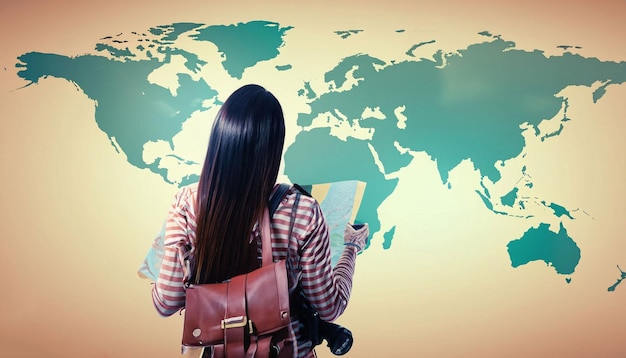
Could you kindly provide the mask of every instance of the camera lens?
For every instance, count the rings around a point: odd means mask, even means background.
[[[344,327],[332,323],[324,322],[324,331],[328,345],[331,351],[335,355],[343,355],[349,351],[353,343],[353,339],[352,334],[349,330]]]

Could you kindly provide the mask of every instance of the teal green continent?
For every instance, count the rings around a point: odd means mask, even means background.
[[[605,62],[568,53],[561,56],[546,57],[542,51],[529,52],[514,49],[515,43],[499,39],[473,45],[455,54],[436,53],[433,60],[425,59],[388,64],[381,60],[364,54],[347,57],[324,75],[331,91],[310,101],[311,112],[298,115],[298,124],[303,127],[311,125],[314,119],[323,114],[337,114],[338,120],[358,121],[361,128],[374,130],[371,140],[342,142],[336,139],[327,155],[319,155],[320,166],[309,166],[306,156],[319,150],[327,151],[325,133],[318,130],[302,132],[293,147],[287,149],[286,172],[289,177],[301,182],[333,182],[349,176],[356,166],[363,165],[369,168],[358,170],[368,185],[360,212],[362,219],[373,220],[372,233],[379,228],[375,215],[377,204],[382,202],[395,184],[385,181],[370,162],[370,145],[376,153],[386,173],[393,173],[407,166],[412,160],[412,156],[398,147],[428,154],[436,163],[442,182],[448,182],[449,172],[465,159],[470,159],[483,176],[496,183],[501,177],[495,163],[517,157],[525,146],[522,125],[530,125],[538,133],[538,124],[546,118],[554,118],[567,100],[556,95],[570,84],[590,86],[596,82],[619,83],[626,81],[626,62]],[[379,110],[387,119],[361,118],[366,108]],[[341,88],[351,73],[357,83],[348,90],[332,91],[333,88]],[[394,111],[401,107],[406,123],[401,127]],[[325,167],[324,160],[338,161],[337,166]],[[484,201],[489,203],[489,198],[481,195]]]
[[[481,174],[496,182],[501,176],[494,164],[520,155],[525,145],[520,126],[526,124],[535,127],[544,119],[554,117],[561,109],[565,99],[555,96],[564,88],[571,85],[590,86],[599,80],[622,84],[626,79],[626,62],[605,62],[568,53],[561,56],[546,57],[541,51],[528,52],[514,49],[514,43],[498,39],[490,42],[479,43],[451,55],[436,54],[434,61],[424,59],[391,64],[381,69],[376,68],[385,62],[366,55],[349,56],[326,74],[326,81],[335,83],[338,88],[344,83],[349,71],[356,66],[354,76],[359,82],[350,90],[323,94],[310,103],[311,113],[299,115],[298,122],[301,126],[308,126],[319,114],[340,112],[349,121],[360,120],[360,127],[375,129],[371,142],[388,174],[407,165],[410,161],[407,155],[399,152],[394,142],[407,149],[426,152],[436,162],[442,181],[447,182],[449,171],[465,159],[470,159]],[[360,118],[366,107],[380,109],[387,120]],[[405,106],[403,114],[407,119],[405,128],[401,128],[395,118],[394,109]]]
[[[118,61],[99,56],[86,55],[73,58],[55,54],[32,52],[20,56],[18,67],[24,68],[17,74],[32,84],[48,76],[65,79],[75,84],[91,99],[96,103],[95,115],[98,126],[126,155],[129,163],[139,168],[148,168],[168,181],[166,170],[159,167],[159,160],[147,164],[143,159],[143,145],[151,141],[167,141],[173,149],[173,137],[181,131],[183,123],[196,111],[204,111],[203,101],[217,96],[217,92],[208,86],[204,80],[193,80],[188,74],[178,74],[179,87],[175,95],[170,90],[150,83],[147,78],[149,74],[164,63],[155,59],[139,61]]]
[[[241,80],[244,70],[257,64],[258,62],[275,58],[279,53],[279,49],[284,43],[283,38],[287,30],[293,27],[285,27],[281,28],[278,23],[263,21],[253,21],[246,23],[240,23],[236,25],[217,25],[198,30],[198,34],[193,36],[194,39],[202,41],[210,41],[216,45],[225,58],[222,64],[229,74],[237,79]]]
[[[572,274],[580,260],[581,256],[579,247],[576,244],[568,235],[566,230],[562,224],[558,233],[555,233],[549,230],[549,224],[540,224],[538,228],[532,228],[525,232],[521,238],[510,242],[507,247],[512,266],[515,267],[526,264],[532,261],[537,261],[541,260],[555,268],[557,274]]]
[[[284,157],[286,172],[291,182],[298,183],[326,183],[350,180],[359,180],[367,183],[361,205],[356,217],[356,221],[369,224],[371,235],[381,229],[377,213],[378,206],[393,192],[399,179],[385,179],[384,175],[379,171],[365,141],[348,138],[345,142],[331,135],[328,128],[319,128],[297,134],[295,142],[288,149]]]

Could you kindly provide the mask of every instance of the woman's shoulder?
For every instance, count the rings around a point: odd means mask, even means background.
[[[283,197],[272,218],[272,224],[275,231],[295,240],[299,248],[314,236],[318,237],[317,233],[324,229],[327,224],[323,213],[316,199],[312,196],[295,185],[291,185]]]
[[[275,214],[280,217],[283,216],[287,218],[295,215],[296,218],[302,220],[310,220],[317,216],[321,210],[316,199],[304,189],[297,185],[290,185],[289,189],[284,194]]]
[[[274,191],[278,191],[279,186],[287,186],[289,187],[284,194],[282,201],[284,204],[289,203],[297,204],[299,208],[300,207],[307,208],[312,208],[318,205],[317,201],[312,195],[299,185],[295,184],[276,184]]]
[[[177,192],[181,195],[188,196],[193,196],[197,195],[198,186],[198,182],[180,187],[179,191]]]
[[[195,202],[197,194],[198,187],[198,183],[193,183],[180,188],[175,195],[174,202],[174,206],[183,209],[188,209],[193,206],[195,206]]]

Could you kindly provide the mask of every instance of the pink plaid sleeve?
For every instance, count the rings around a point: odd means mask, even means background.
[[[190,244],[190,236],[194,234],[190,227],[190,222],[194,221],[193,213],[189,209],[189,201],[193,199],[193,192],[188,188],[183,188],[177,194],[167,217],[164,242],[164,254],[160,269],[158,278],[153,287],[152,292],[153,302],[158,313],[162,316],[170,316],[184,307],[185,301],[184,279],[185,275],[183,256],[186,250],[186,245]]]
[[[302,270],[301,285],[307,298],[316,309],[323,320],[333,321],[341,315],[347,306],[352,287],[352,278],[354,273],[357,250],[352,246],[346,246],[338,262],[334,268],[331,266],[330,243],[328,226],[318,204],[315,201],[310,211],[309,223],[301,252],[301,266]]]

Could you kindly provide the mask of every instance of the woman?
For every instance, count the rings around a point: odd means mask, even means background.
[[[163,316],[169,316],[183,308],[185,303],[184,281],[188,280],[193,283],[207,283],[220,282],[239,274],[246,273],[260,266],[258,250],[260,240],[259,225],[271,194],[275,190],[284,141],[285,127],[282,109],[277,99],[269,92],[257,85],[246,85],[235,91],[225,102],[218,113],[213,125],[206,156],[199,182],[181,189],[176,195],[167,219],[165,238],[165,250],[159,276],[152,293],[153,301],[158,312]],[[327,224],[317,202],[308,196],[298,195],[295,188],[290,188],[270,221],[273,260],[287,259],[292,270],[289,284],[292,289],[299,283],[307,298],[323,320],[333,321],[345,310],[349,298],[357,253],[363,248],[368,235],[367,224],[358,230],[347,224],[345,236],[346,247],[334,269],[331,265],[329,236]],[[291,340],[295,342],[295,357],[315,357],[312,345],[302,333],[302,325],[294,316],[291,326]],[[191,269],[185,268],[184,257],[192,256]]]

